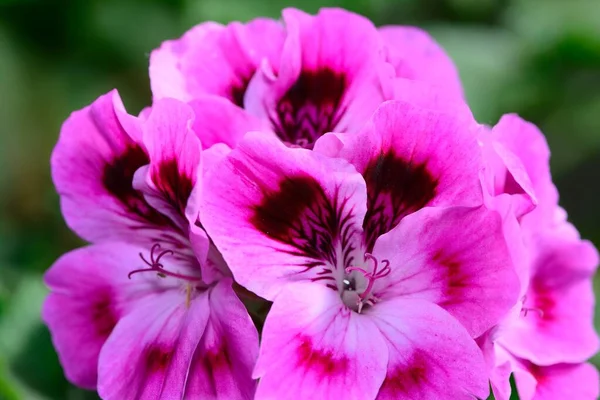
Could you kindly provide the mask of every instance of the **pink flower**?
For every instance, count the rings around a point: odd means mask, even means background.
[[[283,10],[283,22],[258,18],[246,24],[233,23],[225,27],[214,23],[204,23],[193,28],[180,39],[166,42],[151,54],[150,75],[154,98],[172,97],[187,101],[202,113],[216,106],[207,97],[222,96],[222,117],[234,122],[238,129],[205,139],[202,132],[198,131],[205,145],[221,142],[233,147],[248,130],[270,130],[287,144],[310,148],[319,137],[328,131],[357,133],[382,101],[393,98],[405,98],[405,86],[411,84],[400,78],[423,81],[436,85],[440,91],[456,98],[462,98],[462,90],[455,67],[440,47],[424,32],[416,28],[391,26],[378,29],[367,19],[341,9],[323,9],[315,16],[291,8]]]
[[[328,134],[317,141],[314,151],[290,148],[271,136],[251,132],[207,178],[201,213],[203,223],[241,285],[274,303],[263,327],[262,345],[253,377],[260,378],[256,399],[293,397],[299,399],[357,398],[364,399],[423,399],[488,397],[488,377],[483,359],[472,339],[492,327],[517,302],[518,282],[505,244],[499,215],[483,208],[479,175],[482,164],[476,134],[480,128],[467,114],[438,112],[398,101],[383,104],[363,129],[355,134]]]
[[[190,128],[194,116],[189,106],[174,100],[160,100],[141,120],[126,114],[116,91],[101,97],[90,106],[74,113],[65,123],[52,157],[52,171],[66,221],[75,232],[94,244],[63,255],[44,277],[52,292],[44,304],[43,317],[48,325],[66,375],[73,383],[86,388],[96,388],[103,399],[213,398],[252,399],[255,388],[251,373],[258,351],[257,333],[243,305],[235,295],[226,267],[198,221],[198,206],[201,195],[202,170],[219,157],[210,150],[202,152],[199,140]]]
[[[590,365],[581,364],[598,350],[598,336],[593,327],[594,297],[591,279],[598,265],[598,253],[590,242],[581,240],[576,229],[566,221],[566,213],[558,205],[558,192],[552,183],[549,166],[550,153],[542,133],[534,126],[513,115],[505,116],[483,139],[488,149],[487,189],[490,196],[489,201],[504,214],[506,235],[514,262],[518,269],[521,281],[521,298],[512,313],[497,327],[480,339],[493,368],[492,383],[497,400],[508,399],[510,395],[509,376],[513,371],[521,399],[553,400],[567,398],[594,399],[598,397],[598,376]],[[575,386],[579,392],[572,392]]]

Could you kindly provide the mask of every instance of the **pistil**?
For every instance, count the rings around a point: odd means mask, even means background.
[[[377,301],[377,298],[372,294],[373,286],[376,280],[387,276],[391,273],[391,269],[389,266],[390,262],[387,260],[380,261],[385,265],[378,271],[379,264],[378,260],[370,253],[365,253],[364,258],[373,262],[373,270],[370,272],[364,268],[355,266],[346,268],[346,273],[348,274],[354,271],[357,271],[361,273],[367,281],[367,286],[364,291],[358,294],[357,310],[360,314],[365,304],[372,305]]]

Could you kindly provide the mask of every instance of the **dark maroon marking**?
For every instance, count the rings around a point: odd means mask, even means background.
[[[315,371],[317,377],[322,377],[346,373],[349,362],[348,358],[344,356],[336,356],[330,351],[324,351],[319,349],[315,349],[312,345],[312,341],[307,337],[301,337],[300,339],[301,343],[297,350],[297,366]]]
[[[376,239],[383,234],[388,232],[398,224],[403,217],[424,207],[435,197],[438,182],[427,170],[425,165],[408,162],[396,155],[393,150],[375,157],[367,166],[363,175],[366,181],[368,198],[367,203],[367,211],[363,225],[365,233],[365,243],[368,252],[372,251]]]
[[[157,167],[157,173],[152,177],[158,190],[163,194],[164,198],[173,208],[179,212],[181,216],[185,217],[185,209],[193,188],[193,179],[179,170],[177,160],[171,159],[172,160],[162,161]]]
[[[419,392],[423,392],[423,387],[428,381],[427,376],[428,366],[427,357],[422,354],[418,351],[415,351],[408,361],[407,365],[402,365],[390,373],[389,370],[380,390],[380,393],[391,392],[397,395],[400,394],[408,394],[414,391],[414,388],[418,388]]]
[[[439,305],[443,307],[456,303],[457,299],[462,299],[462,295],[468,288],[473,286],[471,281],[472,277],[472,273],[465,271],[464,264],[459,255],[455,253],[451,253],[446,250],[438,250],[432,257],[432,262],[444,268],[440,272],[442,275],[439,280],[443,283],[443,298]]]
[[[250,77],[254,74],[250,74],[249,77],[240,77],[239,82],[234,83],[230,88],[229,98],[233,103],[239,107],[244,108],[244,98],[250,81]]]
[[[145,354],[145,359],[147,371],[153,373],[165,370],[168,366],[171,360],[172,355],[171,351],[162,348],[158,346],[152,345],[146,349]]]
[[[125,207],[129,212],[139,217],[141,221],[149,222],[155,225],[163,226],[171,224],[170,220],[151,207],[146,201],[141,193],[132,187],[133,177],[136,171],[141,167],[149,163],[149,158],[143,149],[137,145],[131,145],[120,155],[112,160],[112,162],[105,165],[103,173],[103,184],[107,191],[116,197]]]
[[[342,244],[344,265],[348,265],[352,262],[351,253],[353,249],[351,242],[351,236],[357,233],[357,227],[352,224],[353,216],[353,210],[347,210],[347,199],[339,201],[337,194],[331,201],[328,197],[319,183],[311,176],[302,176],[288,177],[280,182],[278,190],[266,193],[261,203],[255,206],[250,221],[258,230],[274,240],[292,246],[295,250],[287,250],[288,254],[308,258],[313,260],[304,264],[307,270],[314,267],[322,266],[327,262],[337,267],[337,256],[335,244],[339,239]]]
[[[344,111],[341,107],[342,100],[347,89],[348,83],[345,75],[336,72],[328,68],[324,68],[315,71],[303,70],[297,80],[280,100],[276,108],[276,115],[270,118],[275,131],[282,140],[289,143],[304,145],[308,148],[323,134],[333,130],[340,131],[340,129],[335,129],[339,122]]]
[[[118,318],[112,304],[112,297],[109,292],[103,292],[92,304],[91,309],[92,319],[97,333],[100,337],[107,338],[110,334],[118,322]]]

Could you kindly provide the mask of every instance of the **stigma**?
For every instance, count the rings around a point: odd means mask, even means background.
[[[364,253],[365,265],[370,260],[373,265],[371,272],[364,266],[352,266],[345,269],[345,275],[342,281],[341,296],[344,303],[350,308],[360,314],[365,306],[372,306],[379,300],[373,292],[374,283],[379,279],[383,278],[389,275],[391,271],[389,260],[381,260],[382,268],[379,262],[371,253]]]
[[[127,275],[130,280],[132,275],[143,272],[154,272],[158,277],[163,278],[171,277],[189,282],[200,282],[201,278],[197,276],[193,276],[174,272],[165,269],[163,264],[161,263],[161,259],[166,256],[174,254],[172,250],[161,250],[161,247],[159,243],[155,243],[150,250],[150,260],[148,261],[140,251],[139,256],[145,264],[148,265],[148,268],[135,269]]]

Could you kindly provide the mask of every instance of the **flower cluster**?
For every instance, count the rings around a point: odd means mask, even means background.
[[[82,387],[97,390],[102,399],[487,399],[491,387],[496,399],[509,400],[511,373],[522,399],[595,399],[599,392],[597,371],[585,361],[598,350],[598,338],[592,324],[594,298],[590,283],[599,259],[593,244],[582,240],[560,207],[549,171],[549,151],[541,132],[515,115],[504,116],[494,128],[477,124],[465,102],[456,69],[443,51],[426,33],[414,27],[374,27],[366,18],[338,9],[323,9],[315,16],[286,8],[281,21],[257,19],[245,24],[202,23],[177,40],[167,41],[150,55],[150,76],[154,102],[138,116],[128,114],[115,90],[67,118],[52,156],[52,173],[67,225],[90,245],[61,256],[44,277],[51,291],[42,311],[68,380]]]

